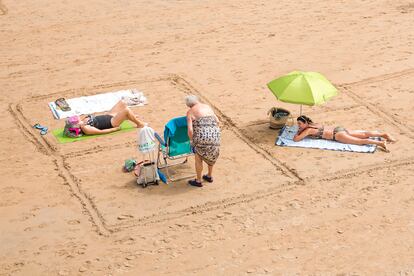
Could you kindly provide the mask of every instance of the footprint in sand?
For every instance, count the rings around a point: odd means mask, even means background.
[[[67,222],[69,225],[73,225],[80,224],[80,221],[75,219],[76,220],[70,220]]]
[[[0,15],[5,15],[9,12],[8,11],[7,7],[3,4],[1,0],[0,1]]]
[[[135,243],[135,239],[132,237],[128,236],[126,237],[125,237],[121,239],[115,241],[115,244],[121,244],[126,245],[124,244],[129,245],[130,245]]]
[[[119,216],[116,218],[119,220],[124,220],[133,218],[135,216],[128,214],[123,214]]]
[[[398,7],[398,8],[400,11],[400,12],[404,14],[409,13],[414,11],[414,3],[408,3],[410,4],[403,5]]]

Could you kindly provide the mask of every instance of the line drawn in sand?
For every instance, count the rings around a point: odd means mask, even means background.
[[[242,129],[238,126],[223,112],[199,89],[193,86],[194,79],[190,84],[187,76],[175,74],[171,74],[161,78],[136,81],[128,81],[103,85],[91,88],[82,88],[81,91],[88,91],[93,94],[97,89],[101,90],[113,87],[129,86],[133,84],[148,82],[169,81],[174,86],[187,94],[195,93],[206,102],[211,104],[228,129],[260,155],[287,176],[293,180],[268,189],[256,191],[250,194],[243,194],[239,196],[229,197],[216,201],[210,201],[200,205],[193,205],[187,208],[165,213],[157,213],[115,224],[108,225],[93,199],[82,187],[81,182],[71,171],[67,161],[71,158],[104,151],[106,147],[92,148],[85,152],[74,152],[67,156],[62,156],[54,145],[48,142],[45,138],[34,135],[29,120],[24,115],[21,103],[9,104],[9,111],[27,140],[35,145],[40,152],[52,158],[59,175],[63,180],[64,184],[68,186],[71,194],[77,198],[92,224],[93,230],[99,234],[107,237],[114,233],[137,227],[166,222],[185,216],[190,216],[195,213],[202,213],[261,199],[278,194],[282,190],[294,189],[296,185],[306,185],[314,181],[329,182],[338,179],[346,179],[365,172],[374,172],[380,170],[405,166],[412,166],[414,162],[413,155],[407,159],[394,160],[384,165],[382,162],[355,169],[346,169],[317,179],[311,178],[305,178],[299,175],[282,160],[273,158],[272,154],[249,138]],[[24,100],[24,102],[34,102],[63,94],[68,95],[78,95],[75,93],[78,89],[59,92],[46,95],[37,96]],[[115,146],[119,148],[132,145],[131,141]],[[390,74],[385,77],[395,77],[400,76],[400,72],[396,74]],[[412,73],[411,69],[403,72],[405,74]],[[382,80],[383,76],[370,81]],[[339,85],[344,89],[348,87],[347,85]],[[351,87],[356,84],[347,84]]]

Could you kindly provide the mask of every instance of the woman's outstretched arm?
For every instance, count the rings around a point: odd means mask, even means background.
[[[303,139],[307,136],[309,135],[309,129],[306,129],[302,131],[298,131],[293,138],[293,141],[297,142],[302,140]]]
[[[120,130],[120,127],[116,127],[108,129],[101,130],[91,126],[88,125],[80,127],[82,128],[82,132],[87,135],[101,134],[105,134],[114,132]]]

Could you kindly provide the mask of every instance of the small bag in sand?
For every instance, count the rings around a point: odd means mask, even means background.
[[[269,128],[274,129],[279,129],[283,128],[286,124],[288,119],[290,118],[292,119],[290,111],[289,111],[285,109],[276,107],[272,107],[268,112],[269,120]]]

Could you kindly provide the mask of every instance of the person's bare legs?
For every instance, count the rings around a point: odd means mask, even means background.
[[[129,107],[127,105],[124,101],[121,100],[117,102],[111,109],[108,113],[109,114],[113,116],[114,116],[119,112]]]
[[[213,165],[208,165],[208,172],[207,176],[210,178],[212,178],[213,169]]]
[[[362,139],[366,139],[372,137],[380,137],[385,139],[390,142],[395,142],[396,140],[390,135],[388,133],[376,131],[356,131],[350,130],[348,131],[351,136]]]
[[[136,127],[143,127],[145,123],[139,120],[136,115],[132,112],[132,110],[127,107],[125,107],[125,108],[116,113],[111,120],[111,122],[112,126],[117,127],[121,125],[123,121],[128,120],[132,121],[133,122],[138,126]]]
[[[203,161],[199,154],[196,153],[195,156],[195,161],[196,177],[197,182],[201,182],[202,180]]]
[[[379,146],[386,151],[387,151],[386,141],[380,141],[369,139],[358,138],[353,136],[349,134],[344,131],[340,132],[338,132],[335,137],[336,140],[342,143],[352,144],[359,145],[373,144]]]

